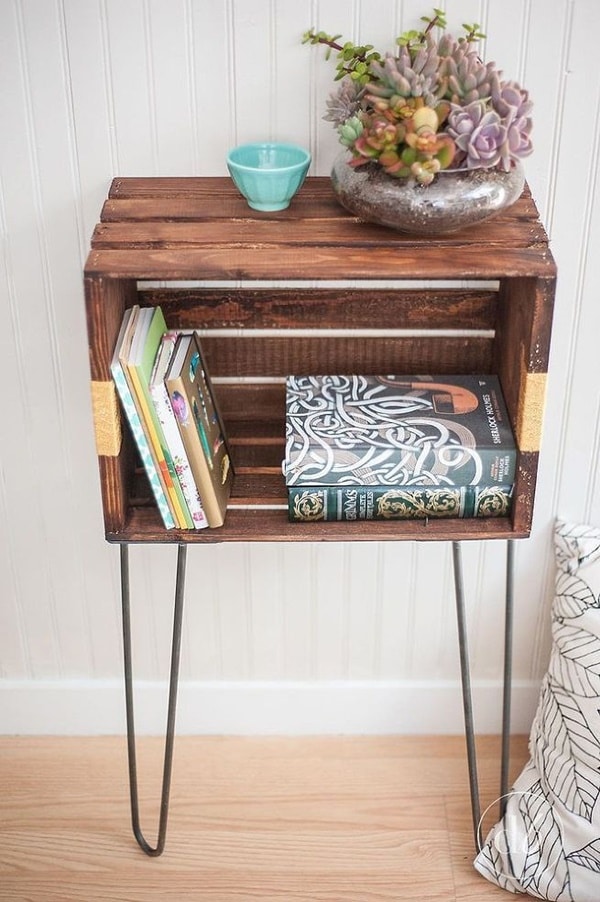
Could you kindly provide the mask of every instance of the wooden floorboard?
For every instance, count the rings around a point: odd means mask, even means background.
[[[0,901],[7,902],[149,902],[160,899],[187,902],[382,902],[386,900],[411,900],[489,902],[507,900],[507,893],[490,885],[472,868],[473,842],[463,737],[179,738],[176,745],[167,848],[162,858],[149,859],[137,848],[130,829],[125,739],[121,738],[0,738]],[[153,841],[157,822],[162,745],[158,739],[142,739],[139,744],[140,793],[143,823],[149,841]],[[499,740],[483,736],[478,744],[483,809],[498,796]],[[517,774],[528,755],[525,737],[513,739],[512,774]]]

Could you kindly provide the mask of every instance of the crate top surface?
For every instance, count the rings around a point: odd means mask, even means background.
[[[478,279],[528,276],[555,278],[555,267],[546,234],[528,187],[512,207],[486,222],[447,235],[413,236],[361,221],[341,207],[335,197],[328,177],[309,177],[286,211],[261,213],[251,210],[228,177],[114,178],[92,238],[92,248],[86,264],[86,275],[93,277],[151,279],[203,279],[208,280],[261,279]]]

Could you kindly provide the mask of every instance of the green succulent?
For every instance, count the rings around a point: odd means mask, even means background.
[[[456,40],[449,35],[445,35],[439,40],[438,49],[440,61],[438,75],[444,87],[444,97],[453,103],[463,106],[477,100],[489,98],[497,87],[500,74],[493,62],[485,63],[479,58],[478,54],[465,39]]]

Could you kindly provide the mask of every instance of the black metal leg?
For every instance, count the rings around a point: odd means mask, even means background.
[[[453,542],[453,559],[462,689],[472,814],[475,844],[477,851],[481,845],[481,814],[477,767],[467,635],[465,613],[461,550],[459,542]],[[510,738],[512,659],[514,592],[514,540],[507,540],[504,655],[502,726],[500,797],[500,817],[505,813],[508,789],[508,780],[510,756]]]
[[[460,543],[456,541],[453,543],[453,562],[460,661],[465,730],[469,775],[472,816],[476,851],[480,849],[480,824],[481,816],[474,729],[471,686],[464,598],[464,588],[462,570],[462,561]]]
[[[514,607],[514,540],[507,540],[506,576],[505,623],[504,667],[503,678],[503,704],[500,797],[500,817],[504,815],[506,808],[508,788],[510,753],[511,686],[512,682],[513,611]]]
[[[153,857],[161,855],[165,845],[171,780],[180,654],[183,611],[187,547],[180,543],[178,550],[170,673],[168,706],[159,825],[156,846],[152,847],[146,840],[140,828],[134,715],[131,636],[130,593],[128,544],[121,544],[120,562],[121,566],[121,583],[126,709],[129,775],[131,811],[133,833],[139,845],[146,854]]]

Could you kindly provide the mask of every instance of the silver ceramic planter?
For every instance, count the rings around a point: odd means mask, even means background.
[[[333,189],[341,205],[362,220],[377,223],[401,231],[414,234],[428,234],[453,232],[486,220],[513,204],[521,195],[524,185],[524,173],[521,164],[507,172],[490,169],[458,170],[446,170],[439,173],[430,185],[422,186],[412,180],[397,179],[388,175],[376,164],[370,163],[355,169],[348,165],[348,155],[343,151],[334,162],[331,175]]]

